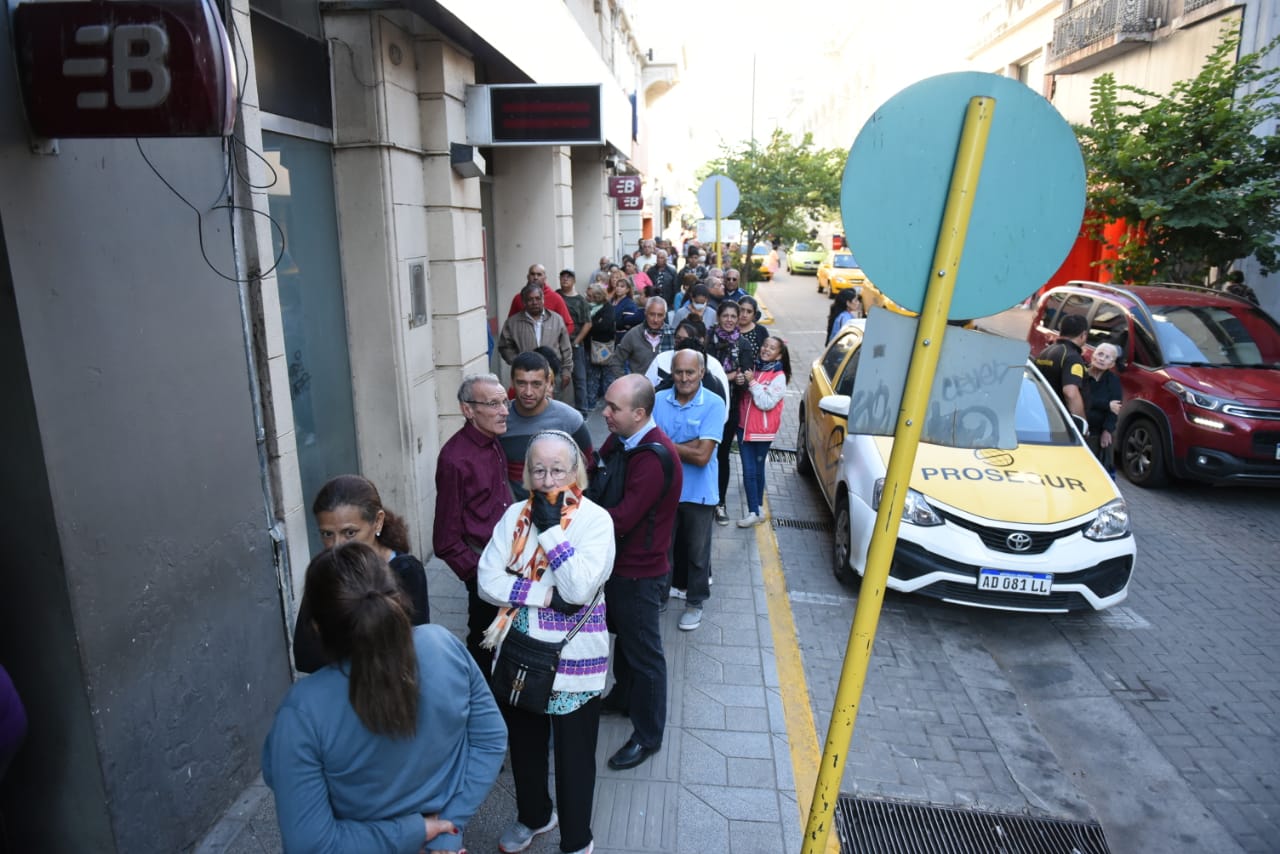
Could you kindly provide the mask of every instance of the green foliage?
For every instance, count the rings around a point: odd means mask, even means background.
[[[847,153],[838,149],[821,149],[814,147],[811,134],[806,134],[797,145],[789,134],[777,129],[764,146],[747,142],[735,149],[723,145],[720,155],[703,166],[697,175],[699,182],[712,174],[724,174],[737,184],[741,197],[737,210],[729,217],[740,220],[747,239],[743,245],[746,251],[764,237],[775,237],[785,243],[806,238],[808,221],[830,219],[839,208],[841,176]],[[703,211],[706,217],[714,217],[714,211]]]
[[[1140,283],[1155,281],[1204,282],[1213,266],[1223,271],[1235,259],[1255,255],[1266,272],[1280,268],[1276,233],[1280,231],[1280,142],[1275,129],[1280,116],[1280,69],[1261,69],[1260,60],[1280,43],[1280,39],[1234,62],[1240,38],[1229,25],[1197,76],[1174,84],[1167,96],[1116,82],[1113,74],[1102,74],[1093,82],[1090,127],[1076,126],[1088,173],[1089,233],[1099,240],[1104,226],[1122,219],[1129,228],[1117,247],[1119,259],[1101,262],[1116,281]]]

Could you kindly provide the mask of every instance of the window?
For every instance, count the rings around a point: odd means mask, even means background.
[[[1056,329],[1056,322],[1061,310],[1062,305],[1066,298],[1066,294],[1060,292],[1051,294],[1046,300],[1044,304],[1044,311],[1041,320],[1041,325],[1048,329]]]
[[[1111,343],[1117,345],[1124,353],[1128,335],[1128,317],[1124,309],[1115,303],[1099,300],[1088,334],[1087,345],[1093,348],[1102,343]]]
[[[829,382],[834,386],[834,379],[841,364],[848,352],[860,343],[860,337],[851,333],[840,336],[830,345],[823,358],[822,368]]]
[[[856,373],[861,351],[861,349],[857,349],[848,360],[845,365],[834,388],[834,393],[841,395],[851,395],[853,389]]]

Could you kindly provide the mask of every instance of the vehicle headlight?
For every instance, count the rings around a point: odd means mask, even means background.
[[[903,510],[902,521],[919,526],[935,526],[943,524],[943,520],[930,505],[924,496],[915,490],[909,488],[907,492]],[[878,511],[881,501],[884,485],[884,478],[879,478],[875,483],[872,506],[874,510]]]
[[[1102,507],[1093,523],[1083,533],[1084,537],[1096,541],[1102,541],[1120,538],[1130,534],[1130,520],[1125,502],[1121,499],[1116,499]]]
[[[1217,397],[1192,389],[1174,379],[1165,383],[1164,387],[1186,404],[1211,411],[1218,411],[1236,401]]]

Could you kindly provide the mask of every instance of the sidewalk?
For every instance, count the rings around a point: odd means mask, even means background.
[[[598,854],[633,852],[723,852],[727,854],[798,854],[802,837],[782,695],[774,659],[769,610],[755,529],[740,529],[731,523],[728,527],[713,526],[712,564],[715,581],[701,627],[690,633],[676,629],[682,604],[675,599],[663,617],[663,640],[669,668],[669,712],[663,750],[638,768],[620,772],[607,769],[606,760],[631,734],[628,720],[602,716],[597,754],[598,773],[592,825]],[[258,779],[195,850],[199,854],[273,854],[282,850],[271,793]],[[497,851],[497,839],[516,813],[511,769],[506,768],[466,832],[465,843],[472,854]],[[426,564],[433,619],[461,636],[465,633],[465,594],[462,586],[440,560]],[[731,519],[740,518],[738,457],[734,455],[729,499]],[[554,831],[539,838],[529,850],[533,854],[559,852],[559,835]],[[599,414],[592,417],[592,435],[603,437]]]

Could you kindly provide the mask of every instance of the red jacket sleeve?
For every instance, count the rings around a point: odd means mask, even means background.
[[[465,541],[461,514],[458,510],[465,500],[461,472],[449,461],[442,458],[436,472],[436,509],[433,528],[433,550],[462,581],[467,581],[476,577],[479,556]]]

